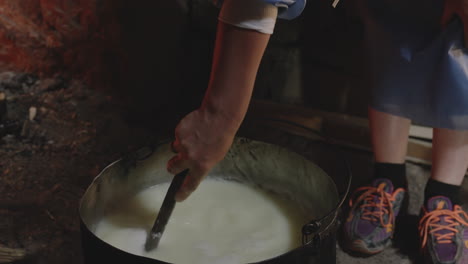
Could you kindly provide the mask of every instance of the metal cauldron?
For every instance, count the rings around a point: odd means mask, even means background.
[[[241,129],[241,133],[250,137],[237,137],[224,160],[215,167],[207,177],[216,177],[252,185],[280,194],[299,203],[302,207],[313,212],[314,217],[299,230],[302,234],[302,246],[296,249],[274,258],[265,260],[257,263],[336,263],[336,236],[339,210],[349,191],[351,176],[348,165],[335,146],[316,133],[296,125],[292,125],[296,131],[301,130],[303,135],[313,135],[304,137],[290,131],[291,124],[283,122],[278,126],[278,121],[269,121],[262,125],[258,123],[246,129]],[[96,225],[107,212],[122,200],[144,189],[157,184],[170,181],[173,177],[166,170],[166,162],[174,155],[171,151],[169,141],[134,152],[111,164],[100,173],[89,187],[81,200],[80,209],[83,255],[87,264],[124,263],[152,264],[165,262],[134,255],[111,246],[94,235]]]

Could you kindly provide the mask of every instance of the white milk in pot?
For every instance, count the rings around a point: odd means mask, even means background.
[[[145,253],[144,246],[147,233],[153,224],[170,183],[161,184],[143,191],[139,193],[131,199],[120,204],[99,223],[96,230],[96,235],[108,243],[122,250],[135,254],[177,264],[204,264],[213,263],[234,264],[262,261],[282,254],[301,246],[301,227],[311,219],[298,205],[277,195],[239,183],[213,179],[206,179],[192,195],[185,201],[181,203],[177,203],[157,249]]]

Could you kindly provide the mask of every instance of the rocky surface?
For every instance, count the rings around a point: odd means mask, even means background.
[[[82,263],[80,247],[78,208],[79,199],[86,188],[103,167],[130,151],[146,145],[157,138],[151,129],[131,119],[125,109],[114,103],[111,96],[88,89],[82,82],[60,78],[40,79],[34,75],[10,72],[2,72],[0,76],[0,93],[6,94],[7,113],[3,113],[3,120],[0,124],[0,221],[0,248],[26,249],[27,258],[25,263]]]

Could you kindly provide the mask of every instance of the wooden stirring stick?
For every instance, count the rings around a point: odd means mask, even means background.
[[[174,177],[167,192],[162,205],[159,212],[154,224],[150,232],[148,233],[145,245],[145,249],[147,252],[157,248],[160,240],[171,215],[176,203],[175,199],[175,195],[182,185],[187,174],[189,170],[187,169],[180,173],[174,176]]]

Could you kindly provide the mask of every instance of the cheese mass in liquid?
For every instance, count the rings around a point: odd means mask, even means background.
[[[139,193],[129,200],[120,204],[99,222],[95,232],[98,237],[110,244],[118,248],[131,253],[177,264],[202,264],[213,263],[234,264],[254,262],[268,259],[283,254],[301,245],[301,228],[309,219],[300,207],[293,202],[268,192],[239,183],[221,180],[206,179],[192,195],[184,202],[177,203],[157,249],[146,253],[144,248],[147,232],[151,229],[170,183],[155,186]]]

